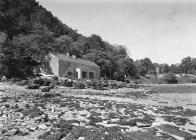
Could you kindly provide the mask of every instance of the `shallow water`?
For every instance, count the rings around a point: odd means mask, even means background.
[[[154,94],[150,95],[149,99],[143,102],[147,102],[151,104],[167,106],[183,106],[190,109],[196,110],[196,93],[157,93],[159,94]]]

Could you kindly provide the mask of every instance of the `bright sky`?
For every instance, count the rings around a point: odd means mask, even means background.
[[[112,44],[118,44],[125,45],[133,59],[140,59],[148,56],[153,62],[172,64],[170,63],[179,63],[181,59],[187,56],[196,57],[196,4],[195,0],[37,0],[42,5],[50,11],[64,23],[73,28],[78,30],[78,32],[89,37],[92,33],[100,35],[102,39],[111,43]]]

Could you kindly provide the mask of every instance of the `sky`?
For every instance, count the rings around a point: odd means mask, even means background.
[[[141,59],[146,57],[150,58],[153,62],[173,64],[176,63],[180,63],[181,59],[187,57],[187,56],[196,57],[196,0],[37,0],[44,7],[50,11],[64,23],[74,29],[78,29],[78,33],[88,36],[92,34],[96,34],[101,36],[103,40],[110,42],[112,44],[125,45],[131,58],[135,59]]]

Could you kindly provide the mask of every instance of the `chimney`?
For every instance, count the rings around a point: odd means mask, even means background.
[[[67,51],[66,55],[69,59],[70,56],[69,53]]]

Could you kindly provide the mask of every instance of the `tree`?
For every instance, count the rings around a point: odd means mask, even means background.
[[[130,78],[128,79],[133,78],[135,78],[137,75],[137,70],[134,64],[132,59],[130,58],[122,59],[122,58],[118,60],[117,63],[118,66],[115,71],[114,75],[114,79],[122,81],[126,80],[124,79],[126,78]]]
[[[176,74],[181,73],[181,71],[178,65],[174,64],[173,63],[170,67],[170,69],[169,73],[175,73]]]
[[[159,66],[159,70],[161,74],[168,73],[170,68],[169,69],[169,65],[167,64],[160,64]]]
[[[112,65],[109,57],[107,53],[103,51],[94,49],[91,49],[91,51],[90,49],[86,55],[83,55],[84,60],[85,59],[89,59],[87,60],[93,61],[100,66],[101,76],[103,77],[107,77],[109,78],[111,74],[112,67],[111,67]]]
[[[70,46],[70,45],[73,41],[72,38],[66,35],[63,35],[55,39],[56,47],[56,52],[61,53],[65,53],[69,52]]]
[[[88,38],[89,45],[91,46],[91,49],[97,49],[101,50],[105,49],[105,45],[104,42],[103,42],[101,37],[97,35],[94,34],[92,35]]]
[[[155,68],[150,59],[148,58],[143,58],[145,59],[137,60],[136,59],[135,63],[137,70],[138,71],[140,75],[145,76],[146,74],[150,74],[155,73]]]
[[[100,36],[94,34],[89,37],[86,37],[77,33],[77,31],[62,23],[58,18],[54,17],[50,11],[48,11],[34,0],[0,0],[0,32],[4,32],[6,36],[2,44],[0,43],[0,68],[4,74],[11,77],[14,76],[26,76],[32,74],[32,66],[38,65],[42,63],[43,59],[49,52],[60,53],[64,54],[68,52],[72,55],[83,58],[93,61],[100,66],[101,70],[101,76],[114,79],[124,79],[119,77],[123,77],[126,75],[132,77],[136,74],[136,70],[133,62],[128,56],[127,51],[125,46],[121,45],[111,45],[110,43],[103,41]],[[114,72],[115,73],[120,76],[115,76]],[[0,41],[1,43],[1,33],[0,35]]]
[[[185,73],[190,73],[192,61],[191,57],[185,57],[187,58],[183,58],[181,61],[181,62],[180,66],[179,66],[182,72]]]
[[[174,75],[176,74],[169,73],[171,74],[167,74],[162,78],[169,84],[177,84],[178,82],[178,80],[176,76]]]
[[[13,40],[11,40],[7,39],[0,49],[0,54],[2,54],[0,62],[5,66],[2,67],[6,69],[6,70],[4,74],[9,77],[21,77],[34,74],[33,73],[33,66],[36,66],[40,64],[44,58],[49,52],[53,51],[52,43],[53,33],[49,32],[46,27],[41,25],[35,25],[32,34],[27,35],[21,34],[18,35],[13,37]]]

